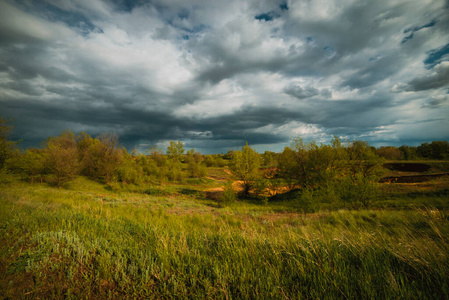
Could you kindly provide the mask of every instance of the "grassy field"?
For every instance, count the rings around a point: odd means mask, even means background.
[[[163,298],[222,299],[324,299],[334,298],[409,299],[449,299],[449,180],[445,177],[420,183],[382,184],[383,196],[368,210],[335,210],[324,208],[315,213],[300,213],[296,204],[290,201],[278,201],[265,204],[255,201],[238,201],[225,206],[205,197],[205,190],[217,188],[227,179],[224,170],[209,169],[210,178],[160,186],[106,186],[81,177],[61,188],[40,184],[30,184],[14,178],[0,185],[0,295],[3,299],[94,298],[126,298],[159,299]]]

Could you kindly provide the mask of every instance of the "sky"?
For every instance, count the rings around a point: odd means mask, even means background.
[[[225,153],[229,150],[241,148],[246,142],[258,151],[280,151],[296,137],[327,144],[335,135],[344,140],[364,140],[374,146],[391,145],[415,145],[435,140],[449,140],[449,1],[437,0],[341,0],[288,1],[282,0],[136,0],[0,0],[0,116],[14,119],[15,128],[11,138],[21,139],[22,147],[38,146],[46,137],[59,135],[65,129],[97,136],[103,133],[116,133],[124,147],[144,152],[151,147],[165,149],[170,140],[181,140],[187,149],[193,148],[204,153]]]

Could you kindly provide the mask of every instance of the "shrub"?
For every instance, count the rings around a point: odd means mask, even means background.
[[[232,185],[232,181],[227,181],[223,189],[223,193],[219,200],[220,203],[223,204],[231,203],[236,201],[237,197]]]
[[[236,151],[233,155],[232,159],[230,163],[230,169],[232,172],[235,179],[240,180],[243,188],[243,195],[248,198],[250,190],[254,187],[254,182],[260,178],[259,168],[260,166],[260,159],[259,155],[256,151],[252,149],[246,144],[241,151]]]
[[[263,178],[259,178],[255,180],[253,186],[253,190],[254,196],[258,198],[263,196],[267,188],[268,184],[267,180]]]
[[[360,174],[354,177],[346,177],[341,180],[338,186],[339,191],[338,192],[340,199],[345,203],[353,207],[357,208],[362,206],[366,208],[370,206],[373,201],[379,197],[380,193],[379,184],[370,177],[365,177]]]

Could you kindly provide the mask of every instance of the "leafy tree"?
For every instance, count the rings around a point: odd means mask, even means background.
[[[288,184],[290,189],[293,189],[295,186],[308,187],[310,183],[311,177],[310,170],[311,172],[310,159],[309,155],[310,153],[310,149],[316,145],[312,143],[306,145],[301,138],[294,138],[290,147],[285,147],[283,152],[279,155],[278,162],[279,176],[285,180]]]
[[[187,169],[189,173],[189,176],[193,178],[201,178],[205,176],[206,176],[206,168],[202,163],[203,159],[203,155],[201,153],[197,152],[196,153],[194,149],[190,149],[192,150],[187,151],[186,159],[187,165]]]
[[[237,151],[234,153],[229,166],[233,174],[236,179],[242,181],[243,192],[245,196],[249,196],[249,193],[255,182],[260,176],[259,170],[260,164],[260,157],[258,153],[251,148],[246,144],[241,151]]]
[[[105,134],[101,135],[97,138],[93,138],[87,134],[82,132],[76,136],[78,154],[82,174],[96,180],[103,180],[108,184],[116,174],[116,172],[121,162],[122,151],[119,147],[118,138],[115,134]]]
[[[34,183],[34,180],[37,179],[42,183],[46,172],[46,167],[47,155],[45,151],[46,150],[29,148],[26,152],[19,156],[18,157],[17,169],[20,169],[21,173],[29,177],[31,183]]]
[[[262,154],[263,160],[263,165],[267,167],[275,165],[276,161],[275,159],[276,153],[271,151],[265,151],[263,155]]]
[[[102,145],[100,148],[101,152],[100,168],[101,172],[104,176],[106,184],[109,184],[113,176],[120,164],[121,158],[121,152],[119,148],[118,137],[116,134],[103,134],[98,138]]]
[[[46,165],[48,172],[54,176],[58,186],[61,186],[63,183],[72,179],[78,174],[79,170],[78,152],[77,151],[74,135],[72,132],[67,130],[63,132],[60,136],[52,137],[47,140],[45,149],[46,159]]]
[[[299,186],[303,188],[315,188],[333,181],[336,177],[340,175],[343,169],[345,153],[340,140],[335,136],[331,146],[323,144],[318,145],[314,142],[305,143],[301,138],[295,138],[292,143],[291,148],[287,146],[278,158],[278,162],[279,176],[285,180],[289,185],[290,189]]]
[[[434,141],[429,144],[430,143],[424,143],[417,147],[417,154],[423,158],[432,159],[442,160],[443,159],[449,159],[449,145],[448,141]]]
[[[167,179],[168,170],[168,166],[169,160],[168,160],[166,155],[163,154],[163,150],[159,149],[155,147],[153,147],[148,150],[148,163],[149,165],[154,167],[155,168],[151,170],[152,172],[152,176],[161,182],[165,182],[168,178]]]
[[[416,147],[412,147],[405,145],[403,145],[399,147],[400,152],[401,151],[403,159],[408,160],[412,160],[417,159]]]
[[[211,155],[204,155],[204,164],[208,167],[224,167],[228,165],[228,161],[232,158],[224,158],[228,156],[228,154],[223,155],[217,154],[213,154]]]
[[[379,156],[389,160],[399,160],[403,159],[403,154],[399,148],[392,146],[383,146],[376,149],[376,154]]]
[[[310,143],[308,147],[309,148],[308,159],[306,166],[308,170],[308,187],[316,188],[323,185],[332,184],[339,175],[340,177],[344,167],[344,160],[345,154],[340,141],[336,136],[330,145],[322,144],[319,146],[314,143]]]
[[[288,185],[290,190],[292,190],[296,184],[300,183],[302,178],[300,168],[296,159],[297,154],[289,147],[285,147],[283,151],[278,158],[278,171],[279,177],[283,178]]]
[[[149,181],[157,176],[157,163],[152,159],[146,155],[140,154],[135,156],[136,160],[136,161],[141,168],[142,168],[143,176],[146,177],[145,181]]]
[[[81,165],[81,173],[93,179],[98,179],[102,174],[100,164],[102,158],[103,150],[103,146],[98,139],[94,139],[89,135],[81,131],[76,137],[78,153],[79,160]]]
[[[170,140],[170,144],[167,148],[166,154],[171,158],[169,159],[175,160],[175,159],[179,160],[182,154],[184,154],[184,145],[182,142],[178,141],[179,142],[171,141]]]
[[[127,152],[126,149],[122,149],[122,154],[119,166],[117,168],[117,179],[121,182],[127,184],[134,184],[138,185],[142,183],[143,177],[143,168],[138,163],[135,158],[135,156]]]
[[[354,141],[348,145],[346,149],[347,153],[347,161],[349,170],[349,175],[354,179],[359,173],[364,177],[369,177],[373,180],[378,180],[382,173],[381,165],[382,166],[383,159],[376,155],[375,151],[371,148],[367,142],[363,141]]]

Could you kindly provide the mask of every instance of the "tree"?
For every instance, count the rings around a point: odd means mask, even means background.
[[[100,164],[102,152],[102,144],[98,139],[94,139],[89,135],[81,131],[76,137],[77,145],[79,160],[81,164],[81,173],[84,175],[97,180],[101,176],[99,163]]]
[[[236,179],[242,181],[243,192],[245,196],[249,196],[249,193],[255,182],[260,176],[259,170],[260,164],[260,157],[258,153],[251,148],[246,144],[241,151],[237,151],[234,153],[229,166],[233,174]]]
[[[102,155],[100,163],[100,169],[102,174],[104,174],[106,185],[110,182],[114,173],[120,165],[121,155],[119,148],[118,136],[115,134],[108,133],[110,134],[104,134],[100,135],[99,140],[102,144],[101,149]]]
[[[112,179],[116,174],[122,160],[122,151],[119,147],[118,137],[114,134],[103,134],[96,138],[93,138],[89,135],[81,131],[76,137],[78,154],[80,165],[81,173],[95,180],[103,180],[108,185]]]
[[[347,152],[347,161],[349,169],[349,175],[353,178],[360,174],[364,177],[372,177],[372,180],[378,180],[381,174],[381,167],[383,159],[379,157],[366,141],[357,141],[355,140],[347,146],[346,150]]]
[[[401,151],[403,159],[406,160],[412,160],[417,159],[416,147],[412,147],[405,145],[403,145],[399,147],[400,152]]]
[[[279,170],[279,174],[289,185],[291,190],[296,186],[303,188],[316,188],[323,185],[331,183],[342,171],[344,163],[344,150],[338,137],[334,137],[332,141],[332,145],[327,145],[323,144],[319,145],[314,142],[305,143],[301,138],[295,138],[290,147],[286,147],[283,152],[279,155],[278,162]]]
[[[275,157],[276,153],[271,151],[265,151],[263,155],[262,154],[263,160],[263,165],[267,167],[269,167],[275,165]]]
[[[343,172],[344,166],[344,161],[345,153],[340,140],[335,136],[330,145],[322,144],[319,146],[315,143],[310,143],[308,147],[308,161],[305,163],[308,170],[308,187],[315,188],[326,185],[332,185],[336,178]]]
[[[197,152],[196,153],[194,149],[190,149],[192,150],[187,151],[186,159],[187,165],[187,169],[191,178],[201,178],[205,176],[207,172],[206,171],[206,167],[202,163],[203,159],[203,155],[201,153]]]
[[[65,182],[71,180],[78,174],[79,168],[78,154],[74,135],[71,131],[65,130],[60,136],[52,137],[47,140],[45,149],[46,159],[46,166],[50,174],[55,175],[56,183],[59,187]]]
[[[166,154],[173,160],[177,159],[178,161],[183,153],[184,155],[184,145],[182,142],[178,141],[179,142],[171,141],[170,140],[170,144],[167,148]]]
[[[116,171],[118,181],[127,184],[141,184],[143,179],[143,167],[139,164],[137,159],[133,154],[129,154],[126,149],[123,148],[120,163]]]
[[[377,155],[389,160],[399,160],[403,159],[403,154],[399,148],[392,146],[382,146],[375,150]]]
[[[22,173],[28,176],[32,184],[37,177],[42,184],[43,180],[43,177],[46,172],[46,164],[47,158],[45,150],[29,148],[26,152],[19,156],[18,162],[19,166],[18,166]]]
[[[279,175],[289,184],[289,188],[292,189],[297,185],[300,185],[302,187],[308,187],[310,179],[310,174],[309,151],[312,144],[305,144],[301,138],[294,138],[290,147],[285,147],[283,152],[279,155],[278,161]]]
[[[165,173],[167,178],[170,180],[182,180],[183,178],[181,159],[184,152],[184,144],[181,142],[170,141],[170,145],[167,148],[166,153],[169,158],[166,164],[166,169]]]
[[[419,146],[417,148],[417,152],[420,157],[430,159],[436,159],[440,160],[449,158],[449,143],[446,141],[434,141],[429,144],[430,143],[423,143]]]
[[[300,168],[297,163],[296,158],[296,153],[289,147],[285,147],[283,151],[278,158],[278,173],[279,177],[283,178],[288,185],[291,191],[297,183],[301,180],[301,176],[299,172]]]

